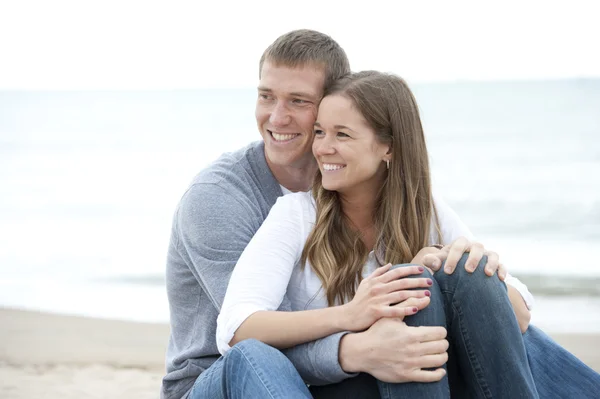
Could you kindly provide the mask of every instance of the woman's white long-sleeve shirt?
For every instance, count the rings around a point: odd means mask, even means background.
[[[229,343],[239,327],[249,316],[258,311],[273,311],[278,309],[287,291],[293,311],[323,308],[328,306],[326,296],[319,279],[308,263],[303,269],[300,263],[301,254],[308,236],[316,221],[316,211],[314,199],[308,191],[286,195],[279,198],[262,225],[248,245],[234,268],[217,322],[216,340],[219,351],[223,354],[230,349]],[[473,236],[471,232],[452,209],[441,199],[434,197],[442,234],[442,244],[448,244],[462,236],[472,240]],[[504,280],[520,292],[530,310],[533,305],[533,297],[525,285],[516,278],[509,275]],[[372,251],[363,269],[363,277],[368,276],[379,266]],[[437,235],[433,227],[429,243],[437,243]]]

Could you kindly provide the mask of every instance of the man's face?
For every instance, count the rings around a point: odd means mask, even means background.
[[[319,102],[323,94],[324,80],[324,70],[311,66],[297,67],[277,66],[266,60],[262,67],[256,107],[256,116],[258,127],[265,144],[265,152],[267,160],[270,166],[292,167],[303,168],[314,162],[311,150],[313,138],[313,125],[316,119]]]

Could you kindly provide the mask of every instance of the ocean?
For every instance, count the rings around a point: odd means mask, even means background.
[[[0,306],[109,318],[155,322],[168,322],[168,308],[164,285],[164,268],[172,215],[179,198],[195,174],[223,152],[234,150],[260,138],[254,119],[255,89],[159,91],[0,91]],[[430,153],[435,191],[446,199],[486,247],[497,251],[510,272],[526,283],[537,298],[532,322],[549,331],[600,332],[600,171],[600,79],[579,80],[434,83],[412,85],[421,110]]]

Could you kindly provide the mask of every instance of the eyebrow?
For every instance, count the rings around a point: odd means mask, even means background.
[[[347,126],[341,125],[334,125],[333,128],[337,130],[338,129],[344,129],[349,130],[356,133],[357,132]],[[320,123],[319,122],[315,122],[314,125],[316,127],[321,127]]]
[[[318,97],[316,95],[304,92],[292,92],[288,95],[295,97],[314,98]],[[272,93],[272,90],[266,87],[262,86],[258,86],[258,91]]]

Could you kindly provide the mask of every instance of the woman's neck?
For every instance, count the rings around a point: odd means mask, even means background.
[[[349,220],[353,226],[360,234],[363,242],[370,251],[375,246],[376,236],[374,215],[376,207],[376,193],[363,192],[350,195],[339,194],[343,213]]]

